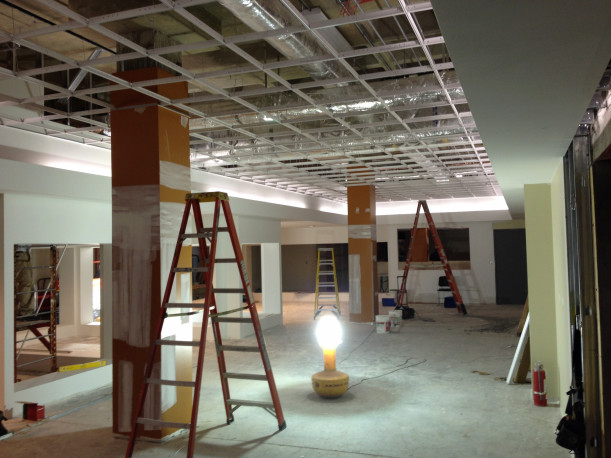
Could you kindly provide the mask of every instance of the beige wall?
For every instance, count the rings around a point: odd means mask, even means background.
[[[564,179],[564,168],[560,164],[551,182],[552,200],[552,210],[554,217],[553,226],[553,245],[555,266],[554,270],[556,314],[556,340],[559,376],[561,408],[564,408],[566,401],[566,392],[570,388],[571,380],[571,352],[570,329],[570,306],[568,286],[568,271],[565,206]]]
[[[562,165],[559,165],[551,183],[525,185],[524,190],[529,298],[530,313],[531,359],[533,367],[536,362],[541,362],[546,370],[546,386],[548,402],[564,404],[565,398],[564,392],[569,389],[570,377],[569,323],[565,222],[563,176]]]

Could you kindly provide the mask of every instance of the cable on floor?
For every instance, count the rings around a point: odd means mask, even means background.
[[[361,384],[366,381],[383,377],[391,374],[400,370],[405,369],[419,365],[424,363],[428,360],[424,359],[416,363],[409,365],[405,365],[413,358],[408,358],[405,362],[401,364],[396,368],[387,372],[375,376],[362,378],[359,382],[349,386],[348,391],[352,388]]]
[[[338,363],[341,364],[347,360],[350,356],[364,344],[374,332],[376,330],[375,326],[374,326],[367,336],[353,349]]]

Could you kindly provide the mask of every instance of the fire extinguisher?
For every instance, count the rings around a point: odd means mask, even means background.
[[[534,404],[537,406],[547,406],[547,400],[545,388],[544,389],[545,371],[541,363],[536,363],[532,374],[533,392]]]

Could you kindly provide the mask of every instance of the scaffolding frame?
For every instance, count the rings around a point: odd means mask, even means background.
[[[14,339],[15,343],[14,372],[14,381],[19,382],[18,372],[20,368],[43,361],[50,360],[51,364],[50,372],[58,372],[57,355],[57,298],[59,286],[58,268],[66,251],[67,245],[61,245],[61,255],[57,245],[29,245],[30,248],[50,248],[50,265],[39,265],[21,268],[34,270],[41,269],[49,269],[49,280],[43,288],[38,288],[38,284],[29,291],[14,291],[15,305],[19,294],[32,294],[35,302],[34,307],[34,313],[24,316],[18,316],[15,308],[14,319]],[[50,355],[31,361],[19,363],[19,358],[26,343],[37,339],[47,350]],[[49,311],[43,310],[43,305],[49,298]],[[25,336],[19,339],[18,332],[26,331]],[[41,328],[47,328],[47,334],[40,331]],[[19,272],[14,272],[15,278]],[[29,337],[31,332],[33,336]]]

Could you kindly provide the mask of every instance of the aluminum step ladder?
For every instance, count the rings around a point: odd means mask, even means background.
[[[126,457],[132,456],[140,425],[185,429],[189,430],[187,456],[192,458],[194,451],[199,402],[201,389],[208,320],[211,320],[218,362],[227,423],[233,422],[235,410],[242,406],[254,406],[264,408],[277,418],[279,430],[283,430],[286,426],[262,332],[260,323],[227,195],[222,192],[187,194],[185,208],[164,296],[160,309],[160,316],[155,336],[151,345],[143,383],[133,421]],[[168,422],[142,416],[149,385],[165,385],[193,388],[193,406],[189,423]],[[154,363],[163,345],[198,347],[198,354],[195,380],[166,380],[152,376]],[[176,272],[204,272],[205,299],[203,303],[169,303]],[[169,317],[193,314],[203,312],[200,340],[186,341],[166,339],[161,338],[164,320]],[[229,379],[242,379],[268,382],[271,402],[265,402],[231,398],[229,384]],[[259,353],[265,374],[253,374],[227,371],[225,352]],[[222,342],[220,323],[249,323],[253,326],[257,345],[227,345]],[[234,288],[213,288],[215,263],[230,263],[236,265],[241,286]],[[186,239],[197,239],[202,266],[190,267],[177,267],[183,243]],[[245,299],[246,305],[235,309],[221,312],[216,309],[216,294],[238,294]],[[233,251],[233,258],[217,258],[217,241],[221,234],[229,237]],[[214,210],[211,228],[204,228],[201,209],[201,203],[214,203]],[[186,233],[187,225],[192,209],[196,233]],[[246,310],[250,313],[248,317],[229,316]],[[226,223],[225,227],[220,227],[221,213]],[[171,310],[178,310],[177,314],[167,312]]]
[[[420,211],[421,207],[425,216],[438,254],[443,267],[451,291],[456,304],[457,310],[460,313],[467,314],[466,308],[462,299],[458,286],[454,277],[433,219],[425,200],[418,201],[417,210],[414,219],[414,224],[411,233],[410,241],[403,273],[400,287],[397,293],[397,306],[407,306],[407,292],[406,288],[407,282],[407,278],[411,263],[412,257],[412,252],[417,230]]]
[[[314,319],[316,319],[321,312],[328,311],[334,313],[338,318],[341,314],[334,254],[333,248],[318,248],[317,259],[316,285],[315,292],[315,308]]]

